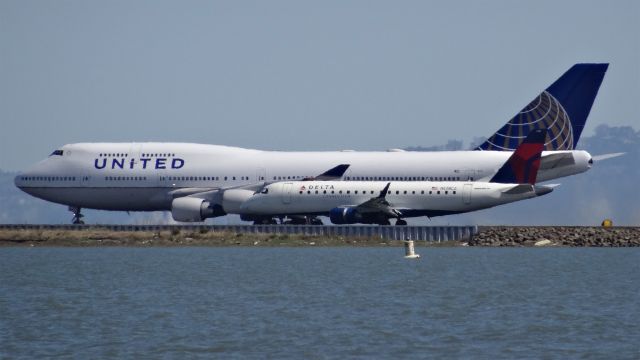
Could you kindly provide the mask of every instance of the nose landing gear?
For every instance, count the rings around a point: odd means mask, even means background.
[[[81,208],[79,207],[69,206],[69,211],[73,212],[74,216],[72,219],[72,224],[77,225],[85,224],[83,220],[81,219],[85,216],[81,214]]]

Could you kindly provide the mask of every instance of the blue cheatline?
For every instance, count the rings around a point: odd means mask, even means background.
[[[609,64],[576,64],[526,106],[506,124],[475,150],[483,150],[513,151],[527,136],[531,130],[546,128],[549,136],[545,145],[545,150],[570,150],[575,149],[598,91]]]

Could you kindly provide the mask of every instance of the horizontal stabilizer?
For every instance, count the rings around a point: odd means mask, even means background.
[[[522,184],[518,184],[509,189],[503,191],[504,194],[515,195],[523,194],[531,192],[535,192],[536,196],[541,196],[549,193],[553,191],[554,187],[558,186],[558,184],[550,185],[538,185]]]
[[[521,194],[534,191],[534,186],[529,184],[518,184],[509,189],[502,191],[503,193],[511,195],[520,194]]]
[[[537,196],[541,196],[549,193],[553,191],[555,187],[559,186],[559,184],[554,184],[552,185],[536,185],[534,186],[534,190]]]
[[[620,153],[615,153],[605,154],[594,156],[592,158],[594,162],[596,162],[610,159],[618,157],[623,155],[627,153],[624,152],[618,152]]]
[[[550,154],[542,156],[539,170],[547,170],[567,166],[575,165],[575,160],[572,153],[568,152],[558,153]]]

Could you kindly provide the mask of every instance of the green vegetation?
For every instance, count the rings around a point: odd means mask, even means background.
[[[389,241],[378,238],[309,236],[305,235],[275,234],[246,234],[229,232],[197,231],[181,231],[175,228],[170,231],[149,232],[143,231],[136,231],[84,230],[0,230],[0,246],[70,246],[74,247],[97,246],[132,246],[136,247],[163,246],[169,247],[174,246],[274,246],[402,246],[402,241]]]

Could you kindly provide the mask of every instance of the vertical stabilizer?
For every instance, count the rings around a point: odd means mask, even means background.
[[[533,129],[548,129],[549,136],[544,145],[546,150],[571,150],[575,149],[609,64],[575,64],[557,80],[531,102],[499,130],[475,150],[485,150],[511,151],[516,149]]]
[[[547,133],[547,129],[536,129],[531,131],[524,141],[517,148],[508,160],[499,170],[489,182],[503,183],[526,184],[535,185],[537,174],[540,164],[541,154],[543,150]]]

